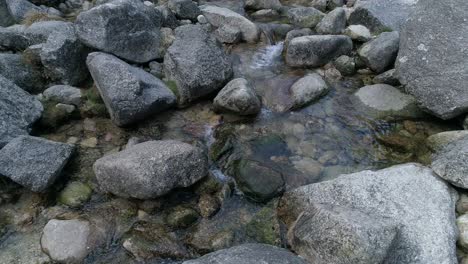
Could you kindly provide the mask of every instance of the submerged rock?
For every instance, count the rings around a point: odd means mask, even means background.
[[[96,161],[93,167],[97,179],[102,190],[123,197],[131,197],[141,199],[149,199],[164,195],[173,189],[179,187],[187,187],[193,184],[202,178],[207,175],[207,159],[201,150],[188,144],[171,140],[164,141],[149,141],[132,146],[120,152],[108,155]]]
[[[87,64],[92,76],[104,102],[114,123],[119,126],[123,126],[131,124],[141,120],[149,116],[163,111],[174,105],[176,99],[174,95],[163,82],[151,74],[128,64],[114,56],[103,53],[90,53],[87,59]]]
[[[464,136],[462,138],[444,146],[439,149],[435,154],[432,159],[431,167],[440,177],[454,185],[461,188],[468,189],[468,162],[466,158],[468,155],[468,137]]]
[[[312,7],[296,7],[288,10],[287,15],[288,18],[292,24],[298,27],[307,28],[313,28],[317,26],[321,21],[324,18],[325,14],[318,10]]]
[[[60,193],[58,197],[58,202],[65,205],[72,207],[79,207],[90,199],[92,193],[92,189],[87,185],[83,183],[75,181],[76,182],[70,182]]]
[[[395,60],[397,56],[399,47],[399,33],[395,31],[393,32],[385,32],[381,34],[375,39],[365,44],[360,48],[358,52],[360,57],[373,72],[379,73],[383,72],[388,69],[393,68]]]
[[[254,89],[250,85],[246,79],[241,78],[237,78],[229,82],[218,94],[214,100],[214,105],[215,109],[223,111],[223,110],[236,113],[242,115],[253,115],[259,113],[261,109],[261,102],[257,94]]]
[[[28,136],[19,136],[8,143],[5,147],[0,150],[0,174],[11,179],[21,185],[35,192],[41,192],[46,190],[46,188],[53,184],[56,179],[60,174],[62,170],[67,163],[74,149],[72,145],[52,141],[36,137]]]
[[[292,102],[292,109],[296,109],[304,106],[316,100],[327,93],[329,91],[329,87],[319,74],[310,74],[300,79],[293,84],[290,89],[291,96]]]

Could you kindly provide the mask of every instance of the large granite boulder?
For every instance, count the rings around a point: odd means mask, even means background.
[[[218,94],[215,98],[213,104],[217,111],[224,111],[236,113],[242,115],[253,115],[259,113],[262,105],[260,99],[255,90],[249,83],[246,79],[242,78],[238,78],[229,82]]]
[[[0,75],[1,75],[14,82],[15,84],[29,92],[41,92],[45,85],[45,80],[43,76],[43,72],[36,67],[25,62],[21,54],[16,54],[0,53]]]
[[[456,250],[457,231],[455,223],[455,204],[458,198],[457,193],[428,168],[417,164],[404,164],[377,171],[364,171],[339,177],[335,179],[301,187],[292,191],[285,193],[280,203],[279,212],[281,217],[289,227],[289,240],[293,250],[304,256],[312,263],[410,263],[414,264],[443,263],[457,263]]]
[[[135,0],[117,0],[103,4],[81,13],[76,20],[77,33],[82,42],[91,47],[102,51],[110,53],[127,60],[138,63],[144,63],[164,56],[159,52],[160,40],[160,29],[162,21],[162,17],[159,11],[153,7],[146,6],[143,2]]]
[[[252,264],[256,264],[260,263],[265,264],[306,264],[307,262],[301,258],[284,249],[269,245],[263,244],[244,244],[242,245],[217,251],[206,255],[197,259],[183,262],[182,264]]]
[[[119,126],[123,126],[131,124],[141,120],[151,115],[158,113],[167,109],[175,104],[176,99],[173,93],[161,80],[149,73],[139,68],[132,66],[112,55],[98,52],[89,54],[87,60],[87,64],[90,72],[105,104],[113,122]]]
[[[399,47],[399,33],[395,31],[391,32],[385,32],[381,34],[376,38],[366,43],[360,48],[358,52],[360,57],[371,70],[377,73],[381,73],[389,69],[393,68],[395,60],[397,56]]]
[[[397,60],[396,67],[400,82],[405,86],[407,91],[413,95],[421,106],[433,114],[443,119],[449,119],[468,111],[468,42],[465,38],[468,34],[468,21],[466,13],[468,9],[468,1],[458,0],[439,1],[435,0],[418,1],[413,13],[401,31],[400,40],[400,49]]]
[[[33,124],[41,117],[43,109],[42,105],[38,100],[6,78],[0,75],[0,148],[2,147],[14,138],[20,135],[27,135],[30,131]]]
[[[99,184],[102,190],[123,197],[131,197],[141,199],[149,199],[164,195],[175,188],[184,187],[188,187],[207,175],[208,171],[208,164],[206,155],[199,149],[186,143],[170,140],[164,141],[149,141],[131,146],[120,152],[108,155],[96,161],[93,167]]]
[[[19,184],[35,192],[42,192],[54,182],[59,175],[71,156],[74,149],[72,145],[52,141],[41,138],[29,136],[20,136],[10,141],[5,147],[0,150],[0,175],[7,177]]]
[[[440,177],[454,185],[461,188],[468,189],[468,161],[466,157],[468,156],[468,137],[466,134],[463,136],[461,136],[459,140],[455,140],[438,148],[432,159],[431,167]]]
[[[179,106],[185,106],[195,100],[213,93],[222,88],[229,80],[233,73],[231,60],[226,54],[221,45],[207,30],[203,25],[186,25],[177,28],[175,31],[176,39],[167,51],[164,61],[164,65],[166,76],[176,92]]]

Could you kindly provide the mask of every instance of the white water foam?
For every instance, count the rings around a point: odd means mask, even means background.
[[[278,44],[268,46],[259,50],[258,52],[254,54],[253,59],[253,63],[251,66],[252,69],[258,69],[267,67],[272,66],[276,59],[280,58],[283,50],[284,44],[283,42],[276,43]]]

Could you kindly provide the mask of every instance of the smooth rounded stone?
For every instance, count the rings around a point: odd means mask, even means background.
[[[313,73],[314,74],[309,74],[296,81],[290,88],[290,92],[292,101],[292,109],[297,109],[306,105],[316,100],[324,95],[329,92],[329,87],[319,74]]]
[[[75,111],[76,107],[75,105],[66,104],[58,103],[55,107],[60,111],[67,113],[65,114],[70,114]]]
[[[230,26],[226,25],[220,27],[215,30],[215,35],[218,40],[223,43],[233,44],[241,41],[241,32],[240,32],[236,29]]]
[[[468,212],[468,195],[464,193],[460,193],[460,196],[458,201],[457,202],[456,206],[456,210],[458,214],[464,214]]]
[[[344,34],[350,37],[351,39],[362,42],[366,42],[370,40],[372,37],[370,32],[369,29],[362,25],[350,25],[345,29]]]
[[[294,29],[288,32],[286,35],[284,42],[284,49],[286,50],[291,40],[297,37],[308,36],[313,34],[313,31],[309,28],[303,28],[301,29]]]
[[[161,5],[156,7],[156,9],[161,13],[162,19],[162,27],[167,27],[173,29],[177,28],[179,26],[179,22],[176,17],[174,13],[166,6],[168,5]]]
[[[79,14],[75,22],[78,35],[82,42],[91,47],[106,52],[111,53],[117,56],[135,63],[144,63],[164,56],[158,52],[161,40],[160,35],[160,29],[162,22],[162,15],[157,9],[144,5],[141,1],[123,0],[116,0],[93,8]]]
[[[424,112],[419,109],[413,97],[410,95],[405,94],[396,88],[392,86],[384,84],[377,84],[361,87],[355,94],[358,101],[367,110],[369,115],[374,115],[378,117],[410,118],[418,118],[424,116]]]
[[[170,211],[166,217],[166,221],[169,226],[175,228],[186,228],[188,227],[198,220],[199,216],[199,214],[193,208],[182,206],[177,206]]]
[[[456,222],[459,231],[458,244],[462,249],[467,250],[468,250],[468,214],[464,214],[457,218]]]
[[[257,19],[266,19],[277,16],[280,14],[275,10],[271,9],[261,9],[263,10],[259,10],[251,14],[250,17]]]
[[[292,6],[297,7],[295,6],[304,7],[312,7],[324,12],[326,11],[327,5],[328,0],[279,0],[286,6]]]
[[[405,86],[408,93],[412,94],[423,108],[442,119],[450,119],[468,111],[468,91],[466,87],[468,80],[468,42],[466,38],[468,34],[468,22],[466,14],[468,7],[468,1],[460,0],[437,1],[433,0],[427,0],[418,2],[412,15],[403,28],[401,34],[400,49],[396,65],[397,74],[401,83]]]
[[[263,244],[244,244],[239,246],[238,246],[213,252],[197,259],[183,262],[182,264],[255,264],[259,263],[266,264],[306,264],[307,262],[303,259],[284,249],[269,245]]]
[[[104,53],[96,52],[88,55],[87,64],[90,72],[105,104],[113,122],[119,126],[123,126],[132,124],[154,114],[159,113],[169,108],[175,104],[176,98],[172,91],[159,79],[139,68],[132,66],[112,55]]]
[[[177,18],[182,19],[189,19],[193,21],[196,21],[198,16],[202,13],[201,12],[196,2],[195,2],[191,0],[169,0],[168,3],[168,8],[175,14]]]
[[[342,74],[346,76],[348,76],[352,75],[356,73],[356,67],[355,60],[349,56],[343,55],[339,57],[333,62],[333,63],[336,69]]]
[[[468,138],[468,131],[464,130],[460,130],[456,131],[446,131],[435,134],[430,136],[426,139],[426,143],[429,148],[434,151],[438,151],[442,149],[447,145],[451,143],[464,138]]]
[[[110,192],[118,196],[125,197],[131,197],[141,199],[149,199],[158,197],[164,195],[175,188],[182,187],[188,187],[207,175],[207,158],[200,149],[179,141],[168,140],[164,141],[149,141],[135,145],[117,153],[111,154],[96,161],[93,167],[99,184],[103,191]]]
[[[342,33],[346,26],[346,13],[344,9],[342,8],[337,8],[335,9],[324,16],[320,23],[317,24],[316,29],[317,32],[323,34],[332,34],[336,35]]]
[[[63,169],[72,155],[74,149],[73,145],[51,141],[41,138],[29,136],[19,136],[12,140],[0,150],[0,175],[7,177],[19,184],[35,192],[42,192],[52,185]]]
[[[201,24],[207,24],[208,22],[208,21],[204,15],[200,15],[197,17],[197,21]]]
[[[0,125],[0,148],[7,144],[11,140],[20,135],[25,135],[29,133],[33,124],[41,117],[43,110],[42,104],[34,97],[19,87],[9,80],[0,75]]]
[[[237,13],[226,8],[210,5],[205,5],[200,7],[203,14],[211,25],[215,26],[213,27],[229,26],[235,29],[240,32],[243,40],[250,43],[254,43],[259,39],[260,32],[257,26],[252,22],[243,16]]]
[[[166,76],[169,80],[170,87],[175,91],[178,101],[179,106],[187,106],[189,103],[206,96],[222,88],[230,79],[233,73],[232,65],[229,55],[228,57],[221,45],[207,30],[203,25],[186,25],[175,29],[176,39],[169,48],[164,59],[164,65]]]
[[[255,90],[249,83],[246,79],[242,78],[238,78],[229,82],[218,94],[215,98],[213,103],[215,110],[220,111],[226,111],[231,112],[242,115],[253,115],[259,113],[262,105],[258,95]]]
[[[307,28],[315,28],[321,21],[324,18],[325,14],[315,8],[311,7],[294,7],[296,8],[292,8],[287,11],[287,16],[291,23],[296,26],[298,27]]]
[[[409,163],[375,171],[363,171],[346,175],[342,175],[335,179],[300,187],[284,194],[278,208],[280,217],[290,228],[290,241],[301,241],[292,245],[292,250],[302,253],[312,264],[317,258],[323,263],[378,263],[382,261],[358,262],[349,261],[351,259],[380,258],[384,256],[382,262],[409,264],[442,263],[457,263],[456,246],[457,232],[455,222],[455,206],[458,196],[455,190],[439,178],[428,168],[418,164]],[[346,239],[334,232],[325,232],[323,228],[332,224],[328,221],[335,221],[338,225],[331,227],[335,230],[342,230],[353,239]],[[323,211],[315,215],[308,214],[315,208],[332,205],[336,212]],[[337,243],[312,243],[318,238],[322,241],[334,241]],[[359,248],[347,247],[351,242],[358,242]],[[379,231],[365,232],[368,230],[379,230],[378,225],[382,227]],[[391,246],[385,246],[393,239]],[[319,221],[321,217],[328,220]],[[392,232],[392,225],[396,230]],[[316,253],[312,259],[312,253]]]
[[[247,160],[239,160],[236,165],[234,175],[238,188],[251,200],[259,202],[266,202],[273,198],[282,194],[285,188],[285,182],[281,173],[265,165],[255,161]]]
[[[386,84],[394,86],[396,86],[400,85],[400,83],[396,75],[396,71],[395,69],[391,69],[391,70],[386,71],[374,77],[372,81],[373,81],[374,84]]]
[[[312,36],[305,36],[292,39],[289,44],[286,53],[286,62],[289,66],[298,67],[319,67],[324,65],[330,61],[342,55],[347,55],[352,52],[353,45],[352,41],[348,36],[334,35],[316,35]]]
[[[44,88],[45,82],[42,71],[41,71],[35,67],[24,62],[23,56],[20,54],[14,54],[0,53],[0,75],[1,75],[15,83],[18,86],[29,92],[35,92],[40,91]]]
[[[51,87],[50,87],[43,92],[43,96],[48,100],[52,100],[61,103],[65,104],[69,104],[77,106],[81,106],[82,95],[81,90],[78,88],[66,85],[56,85]]]
[[[76,208],[81,206],[85,203],[90,199],[92,193],[92,189],[86,184],[80,182],[74,181],[76,182],[71,182],[67,184],[65,188],[61,191],[58,197],[58,202],[67,206]]]
[[[88,221],[75,219],[71,220],[59,220],[53,219],[48,222],[44,228],[42,237],[41,238],[41,245],[44,252],[49,255],[52,260],[62,263],[81,263],[90,252],[92,249],[92,229]]]
[[[376,38],[371,41],[366,43],[359,49],[358,53],[361,58],[371,70],[377,73],[381,73],[388,69],[393,68],[396,57],[398,53],[399,47],[399,33],[395,31],[391,32],[385,32],[381,34]]]
[[[270,9],[278,11],[283,7],[280,1],[281,0],[246,0],[244,4],[244,6],[246,9],[255,10]]]
[[[444,146],[433,155],[432,160],[431,166],[435,173],[445,180],[456,186],[464,189],[468,189],[468,163],[466,158],[468,155],[468,137],[462,137],[462,138]]]
[[[375,0],[357,0],[354,6],[354,10],[351,14],[348,21],[349,24],[361,24],[367,27],[376,33],[391,30],[399,31],[414,10],[416,5],[419,0],[389,0],[385,1]]]

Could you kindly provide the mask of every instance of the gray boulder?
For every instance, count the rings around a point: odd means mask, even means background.
[[[292,6],[313,7],[325,13],[329,0],[280,0],[284,5],[291,6]],[[336,1],[338,0],[334,0],[332,1]]]
[[[173,12],[165,5],[161,5],[156,7],[156,9],[161,13],[162,19],[162,27],[167,27],[173,29],[177,28],[179,26],[179,22]]]
[[[468,138],[468,131],[466,130],[457,130],[453,131],[446,131],[431,135],[426,139],[426,143],[429,148],[433,151],[436,152],[441,150],[445,147],[451,143],[459,140],[464,138]]]
[[[288,32],[286,35],[284,42],[284,50],[287,50],[287,48],[291,40],[297,37],[299,37],[313,35],[313,31],[309,28],[304,28],[300,29],[294,29]]]
[[[316,35],[312,36],[305,36],[292,39],[289,43],[286,53],[286,62],[289,66],[298,67],[319,67],[324,65],[330,61],[342,55],[347,55],[352,52],[353,45],[352,41],[348,36],[334,35]]]
[[[43,192],[55,181],[68,161],[73,151],[74,147],[68,144],[55,142],[41,138],[29,136],[20,136],[10,141],[5,147],[0,150],[0,175],[7,177],[19,184],[35,192]]]
[[[85,62],[89,50],[78,38],[75,32],[75,28],[72,23],[68,23],[58,30],[52,32],[49,36],[46,42],[42,45],[42,49],[40,53],[41,62],[45,69],[47,76],[54,81],[59,81],[64,84],[71,85],[78,85],[87,79],[89,75]]]
[[[397,74],[401,82],[409,93],[413,95],[421,106],[431,113],[442,119],[450,119],[468,111],[468,91],[466,87],[468,80],[468,42],[462,36],[468,36],[468,21],[466,15],[468,8],[468,2],[463,0],[453,0],[443,1],[427,0],[418,2],[414,12],[402,30],[400,41],[400,49],[396,65]]]
[[[233,74],[232,65],[230,59],[226,54],[220,44],[207,30],[203,25],[186,25],[175,29],[176,39],[169,48],[164,59],[164,66],[167,77],[176,92],[179,106],[185,106],[195,100],[208,95],[222,88],[229,80]]]
[[[254,88],[250,85],[246,79],[242,78],[238,78],[229,82],[217,95],[214,100],[214,106],[216,110],[220,111],[224,111],[233,112],[242,115],[253,115],[259,113],[261,109],[261,102]]]
[[[215,35],[218,40],[223,43],[227,43],[231,44],[236,43],[241,41],[241,32],[234,28],[228,25],[225,25],[220,27],[215,30]]]
[[[292,109],[296,109],[304,106],[316,100],[327,93],[329,91],[329,87],[319,74],[313,73],[301,78],[297,81],[290,87],[290,91],[292,102]]]
[[[24,35],[28,40],[29,45],[34,45],[44,43],[49,39],[49,37],[53,32],[61,30],[67,31],[71,24],[71,23],[63,21],[40,21],[32,24],[24,29]]]
[[[168,3],[168,8],[180,19],[189,19],[193,21],[196,21],[198,16],[202,13],[201,12],[197,4],[191,0],[169,0]]]
[[[360,24],[365,26],[374,32],[378,33],[384,31],[392,30],[399,31],[407,19],[413,11],[418,0],[388,0],[384,1],[378,0],[358,0],[355,4],[355,9],[351,14],[348,20],[349,24]]]
[[[351,39],[358,41],[365,42],[369,41],[371,38],[372,37],[370,32],[369,29],[362,25],[350,25],[345,29],[344,34],[350,37],[351,37]]]
[[[82,95],[81,90],[78,88],[66,85],[57,85],[53,86],[48,88],[49,89],[44,90],[43,95],[46,99],[55,101],[59,103],[75,105],[75,106],[79,106],[81,105]]]
[[[43,90],[45,84],[45,80],[43,76],[43,72],[37,67],[26,63],[21,54],[14,54],[0,53],[0,74],[13,82],[20,87],[29,92],[38,92]]]
[[[333,63],[336,69],[343,75],[347,76],[352,75],[356,73],[356,64],[354,58],[345,55],[341,55],[343,56],[338,57]]]
[[[11,17],[6,0],[0,0],[0,27],[4,27],[9,26],[15,23],[14,19]]]
[[[221,7],[210,5],[205,5],[200,7],[203,14],[210,24],[216,27],[228,26],[239,31],[241,35],[243,40],[247,42],[255,42],[258,40],[260,32],[257,26],[252,22],[243,16],[229,9]]]
[[[26,0],[3,0],[5,1],[8,8],[9,15],[10,15],[13,20],[17,23],[21,23],[27,16],[32,14],[35,13],[43,14],[47,14],[47,10],[48,9],[37,6],[30,2]]]
[[[393,68],[395,60],[397,56],[399,47],[399,33],[395,31],[393,32],[385,32],[381,34],[375,39],[365,44],[360,48],[358,52],[360,57],[371,70],[377,73],[380,73],[391,68]]]
[[[87,11],[80,13],[75,22],[78,35],[82,42],[91,47],[106,52],[110,53],[127,60],[138,63],[144,63],[163,56],[159,54],[160,38],[160,29],[162,22],[162,17],[159,11],[153,7],[149,7],[139,1],[125,0],[116,0],[93,8]]]
[[[26,92],[9,80],[0,75],[0,148],[2,147],[14,138],[20,135],[25,135],[29,133],[33,124],[41,117],[43,109],[42,104],[33,96]]]
[[[193,146],[182,142],[170,140],[164,141],[150,141],[134,145],[120,152],[106,156],[96,161],[93,167],[97,179],[102,190],[109,192],[122,197],[131,197],[141,199],[149,199],[161,196],[166,194],[175,188],[184,187],[188,187],[207,175],[208,171],[208,167],[207,157],[203,154],[201,150]]]
[[[278,0],[246,0],[244,4],[246,9],[257,10],[270,9],[278,11],[282,8],[282,5],[280,1]]]
[[[98,52],[90,53],[86,61],[90,72],[105,104],[113,122],[119,126],[123,126],[131,124],[141,120],[149,116],[163,111],[174,105],[176,99],[174,95],[162,81],[151,74],[139,68],[132,66],[112,55]]]
[[[217,251],[206,255],[200,258],[183,262],[182,264],[256,264],[260,263],[265,264],[306,264],[306,261],[290,252],[284,249],[269,245],[263,244],[244,244],[242,245]]]
[[[396,71],[395,69],[391,69],[391,70],[386,71],[374,77],[372,81],[376,84],[386,84],[394,86],[398,86],[401,84],[400,83],[397,76],[396,75]]]
[[[468,163],[466,158],[468,155],[468,138],[466,135],[457,140],[455,140],[449,144],[447,144],[442,147],[436,152],[432,158],[431,166],[435,173],[445,180],[456,186],[464,189],[468,189]]]
[[[23,25],[15,25],[8,27],[0,27],[0,48],[4,50],[20,51],[26,49],[29,45],[29,39],[25,36],[24,32],[26,27]]]
[[[342,33],[346,26],[346,13],[344,9],[342,8],[337,8],[325,15],[319,24],[317,24],[316,29],[317,32],[323,34],[330,34],[335,35],[340,34]]]
[[[279,212],[284,221],[290,226],[290,241],[303,241],[292,245],[292,249],[297,252],[305,252],[304,256],[312,263],[400,263],[404,264],[457,263],[456,250],[457,231],[455,223],[455,204],[458,198],[456,192],[447,184],[435,175],[432,170],[417,164],[404,164],[377,171],[364,171],[339,177],[335,179],[301,187],[285,194],[280,204]],[[321,206],[336,208],[334,213],[322,212],[312,215],[308,213]],[[343,238],[334,231],[344,232],[350,239]],[[332,227],[329,233],[323,230],[328,226]],[[331,226],[331,222],[336,222],[340,226]],[[328,243],[313,243],[313,241],[320,241]],[[392,231],[392,226],[396,228],[396,232]],[[381,226],[380,232],[377,226]]]
[[[325,16],[325,14],[318,10],[312,7],[296,7],[288,10],[287,15],[288,18],[292,24],[298,27],[309,28],[313,28],[319,24],[324,16]]]

